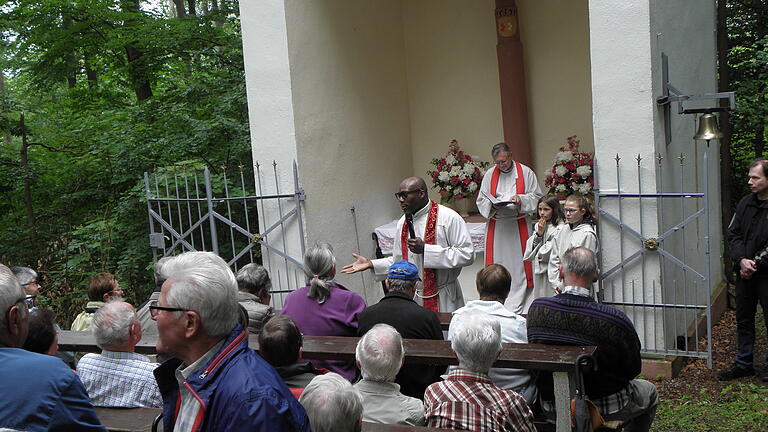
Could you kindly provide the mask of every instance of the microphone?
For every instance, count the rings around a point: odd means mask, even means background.
[[[416,238],[415,231],[413,225],[413,215],[410,213],[405,213],[405,221],[408,227],[409,235],[411,239]]]

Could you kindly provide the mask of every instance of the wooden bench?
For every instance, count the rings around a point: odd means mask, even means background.
[[[152,428],[153,422],[162,412],[162,408],[115,408],[95,407],[96,414],[103,425],[111,432],[151,432]]]
[[[97,407],[95,410],[98,417],[102,424],[111,432],[151,432],[154,419],[163,412],[161,408],[111,408]],[[362,432],[444,432],[449,430],[445,429],[400,425],[383,424],[363,422],[362,427]]]
[[[570,398],[573,393],[576,374],[576,361],[580,354],[594,355],[596,347],[559,346],[534,344],[504,344],[503,350],[494,364],[495,367],[501,367],[548,371],[553,373],[556,409],[558,414],[556,431],[561,432],[570,431]],[[314,360],[333,360],[354,361],[358,337],[304,336],[303,341],[303,358]],[[416,364],[457,365],[458,361],[448,341],[436,340],[404,339],[405,363]],[[62,331],[59,335],[59,349],[63,351],[100,352],[91,332],[82,332]],[[145,354],[155,354],[156,335],[146,335],[136,347],[136,351]],[[257,336],[249,335],[249,346],[253,349],[258,350]]]

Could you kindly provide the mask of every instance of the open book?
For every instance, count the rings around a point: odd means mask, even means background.
[[[500,200],[497,198],[492,196],[485,192],[486,191],[480,190],[481,194],[486,198],[494,205],[507,205],[514,204],[513,202],[509,201],[504,201]]]

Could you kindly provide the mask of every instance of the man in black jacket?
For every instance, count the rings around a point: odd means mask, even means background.
[[[389,291],[377,304],[370,306],[358,315],[358,335],[362,336],[376,324],[384,323],[393,327],[401,334],[403,338],[444,340],[438,317],[434,312],[419,305],[413,300],[417,284],[420,280],[418,269],[413,263],[402,260],[391,265],[388,271],[386,283]],[[403,365],[395,380],[401,387],[401,392],[405,395],[422,399],[427,386],[439,380],[441,375],[446,369],[442,366],[420,365]]]
[[[768,263],[758,257],[768,244],[768,160],[756,160],[749,166],[748,184],[752,193],[741,199],[737,206],[728,231],[729,237],[730,253],[735,263],[736,279],[737,354],[734,363],[717,375],[720,380],[730,380],[754,374],[753,360],[755,337],[755,318],[757,303],[762,305],[765,322],[768,323]],[[763,381],[768,381],[768,370],[764,370],[761,377]]]

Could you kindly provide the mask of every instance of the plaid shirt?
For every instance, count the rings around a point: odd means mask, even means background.
[[[428,427],[461,430],[484,431],[512,431],[535,432],[532,413],[522,396],[511,390],[500,389],[491,382],[487,375],[475,373],[462,369],[450,371],[445,381],[434,383],[427,388],[424,399]]]
[[[153,373],[158,364],[150,362],[147,357],[133,352],[119,352],[103,350],[101,354],[86,354],[77,364],[77,372],[87,391],[94,406],[109,407],[162,407],[162,400]]]

